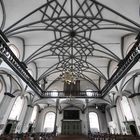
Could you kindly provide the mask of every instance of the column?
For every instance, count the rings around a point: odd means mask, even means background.
[[[56,104],[56,112],[55,119],[54,130],[54,134],[57,135],[57,128],[58,130],[57,123],[57,119],[58,111],[59,99],[57,99]]]
[[[32,116],[33,108],[30,104],[29,106],[28,104],[26,112],[22,125],[21,132],[25,133],[26,131],[27,133],[28,129],[31,117]]]
[[[35,132],[44,132],[43,128],[44,120],[44,116],[42,115],[43,113],[43,109],[40,109],[38,113],[38,116],[36,121],[37,123],[36,122]]]
[[[119,119],[117,110],[116,105],[115,105],[111,107],[110,110],[112,117],[112,119],[116,127],[115,132],[116,133],[121,133],[122,131],[121,132],[121,127]]]
[[[88,129],[87,134],[90,133],[90,125],[89,116],[89,112],[88,101],[89,103],[88,99],[84,100],[86,101],[87,113],[86,112],[87,123],[87,127]]]

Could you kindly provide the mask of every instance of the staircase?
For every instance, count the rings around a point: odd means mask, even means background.
[[[88,140],[88,137],[83,135],[61,135],[57,136],[54,138],[52,139],[55,140]]]

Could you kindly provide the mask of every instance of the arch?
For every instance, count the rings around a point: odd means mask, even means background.
[[[20,115],[24,104],[24,99],[20,96],[18,96],[15,101],[11,111],[8,119],[13,120],[19,120]]]
[[[55,121],[56,114],[53,112],[49,112],[47,113],[46,113],[44,121],[44,125],[43,130],[45,132],[53,132],[54,131]]]
[[[99,123],[99,119],[97,113],[93,112],[89,112],[89,123],[90,131],[93,132],[99,132],[100,130]]]
[[[23,92],[24,86],[22,80],[18,77],[16,73],[15,73],[9,69],[2,67],[0,69],[0,74],[7,74],[11,76],[13,80],[14,79],[19,86],[20,84],[20,87],[22,91],[20,92]],[[6,86],[6,92],[8,92],[8,88]]]
[[[131,71],[125,75],[121,81],[119,89],[119,93],[121,93],[123,89],[124,85],[128,80],[129,79],[135,75],[135,74],[139,74],[140,73],[140,69],[136,69],[132,71]]]
[[[129,126],[131,131],[131,132],[134,136],[138,135],[137,130],[135,126],[136,125],[131,125]]]

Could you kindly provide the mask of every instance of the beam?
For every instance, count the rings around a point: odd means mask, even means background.
[[[139,47],[140,41],[140,33],[139,33],[136,38],[136,41],[132,48],[124,59],[119,62],[118,67],[117,69],[108,81],[106,85],[102,88],[101,93],[103,97],[119,82],[125,75],[138,61],[140,57],[140,45]]]

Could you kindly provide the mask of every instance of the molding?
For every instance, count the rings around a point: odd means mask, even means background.
[[[8,92],[5,92],[4,95],[6,95],[12,98],[16,97],[12,94]]]
[[[31,105],[27,105],[27,107],[33,108],[33,106]]]
[[[140,96],[140,93],[135,93],[130,95],[129,94],[128,98],[132,98],[136,96]]]

